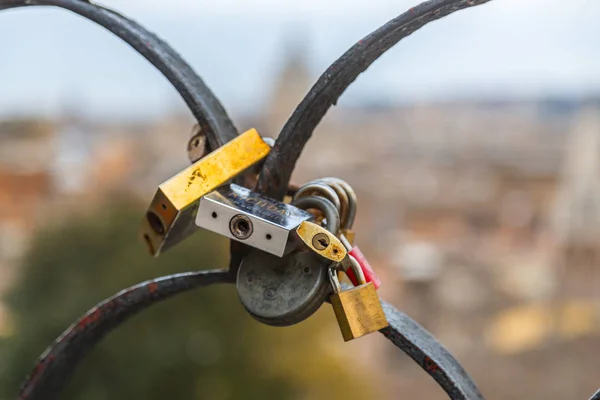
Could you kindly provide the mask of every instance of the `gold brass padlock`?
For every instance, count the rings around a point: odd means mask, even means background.
[[[151,254],[156,256],[179,242],[198,229],[195,222],[196,214],[201,197],[214,190],[266,157],[270,150],[270,145],[263,140],[255,129],[251,129],[212,152],[160,185],[151,203],[144,219],[141,234],[148,247]]]
[[[352,265],[352,269],[355,273],[360,283],[359,285],[348,290],[342,291],[336,272],[335,268],[329,268],[329,277],[333,286],[334,293],[330,296],[330,300],[343,337],[346,342],[380,330],[389,325],[375,288],[372,283],[366,282],[360,266],[356,259],[348,254]]]
[[[337,263],[341,262],[347,258],[347,252],[341,241],[334,235],[326,229],[310,221],[304,221],[296,228],[296,233],[299,239],[311,250],[322,257]]]

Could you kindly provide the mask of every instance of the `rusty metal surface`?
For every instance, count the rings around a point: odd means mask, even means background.
[[[255,129],[250,129],[212,152],[169,179],[159,185],[143,220],[140,234],[143,240],[147,243],[150,254],[156,256],[177,244],[200,228],[196,225],[196,214],[201,198],[237,176],[266,157],[270,149]]]
[[[290,253],[282,258],[254,249],[244,259],[239,269],[236,284],[237,293],[242,304],[251,316],[263,323],[274,326],[289,326],[305,320],[317,311],[328,297],[331,291],[331,286],[327,276],[327,272],[331,262],[320,258],[310,251],[298,251]]]
[[[338,99],[351,83],[377,59],[398,42],[428,23],[460,10],[485,3],[491,0],[430,0],[422,3],[388,22],[356,43],[328,68],[306,95],[284,126],[270,154],[265,161],[257,187],[260,192],[280,200],[284,195],[294,167],[306,143],[321,120],[331,106],[336,104]]]
[[[127,43],[159,70],[170,82],[181,95],[206,135],[211,149],[215,149],[236,137],[238,132],[221,103],[194,70],[189,66],[185,60],[166,43],[137,23],[121,15],[116,12],[83,0],[0,0],[0,10],[28,6],[54,6],[66,9],[97,23],[113,33]]]
[[[422,327],[408,316],[382,300],[382,305],[390,326],[379,331],[396,346],[406,353],[434,379],[453,400],[483,400],[483,397],[472,379],[450,352]]]
[[[228,283],[232,281],[227,270],[211,270],[196,272],[184,273],[163,277],[133,286],[120,292],[99,304],[90,310],[81,318],[58,337],[54,343],[44,352],[30,375],[22,386],[20,394],[20,399],[37,400],[51,400],[56,398],[78,364],[92,349],[101,339],[129,318],[152,305],[185,291],[218,283]]]
[[[67,383],[77,365],[93,348],[101,339],[132,316],[153,305],[185,291],[218,283],[233,283],[235,279],[227,270],[214,270],[173,275],[142,283],[125,290],[104,301],[89,311],[66,331],[46,350],[21,388],[20,398],[31,400],[51,400],[60,393],[61,388]],[[453,399],[477,400],[483,398],[470,377],[453,356],[432,336],[413,320],[389,304],[381,302],[390,326],[380,331],[383,335],[417,362],[448,394]],[[590,400],[600,400],[599,392]]]

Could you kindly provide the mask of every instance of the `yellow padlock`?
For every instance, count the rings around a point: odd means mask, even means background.
[[[267,156],[270,150],[270,145],[263,140],[255,129],[251,129],[212,152],[160,185],[151,203],[144,219],[141,231],[141,235],[153,256],[157,256],[199,229],[195,222],[196,214],[201,197],[214,190],[252,166]]]
[[[389,326],[388,322],[375,288],[371,282],[367,283],[361,268],[356,259],[348,254],[351,262],[351,267],[355,273],[359,281],[359,285],[343,292],[334,267],[329,269],[329,276],[333,287],[334,293],[330,296],[330,300],[343,337],[346,342],[380,330]]]

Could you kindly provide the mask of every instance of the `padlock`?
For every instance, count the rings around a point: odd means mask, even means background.
[[[295,230],[303,222],[313,218],[312,214],[294,206],[264,196],[232,183],[222,187],[204,196],[200,201],[196,217],[196,226],[203,228],[264,251],[279,257],[286,255],[298,245],[295,239]]]
[[[344,246],[337,237],[326,229],[310,221],[303,221],[296,230],[296,232],[301,241],[313,252],[335,263],[341,263],[347,256],[347,252]]]
[[[296,231],[299,238],[314,252],[334,262],[340,262],[346,258],[347,253],[343,244],[335,235],[334,233],[339,231],[340,223],[338,210],[332,202],[322,196],[311,195],[306,197],[296,198],[292,204],[300,208],[307,209],[314,209],[319,210],[324,217],[326,223],[325,228],[313,223],[301,224]]]
[[[381,283],[379,279],[363,254],[357,246],[353,246],[354,234],[352,227],[356,214],[356,209],[357,201],[355,192],[349,184],[339,178],[329,177],[325,177],[308,183],[299,188],[294,197],[295,201],[299,201],[305,196],[310,195],[323,196],[332,202],[337,208],[341,221],[339,229],[335,231],[344,245],[349,254],[354,256],[361,266],[367,282],[372,282],[376,289],[380,288]],[[346,273],[351,282],[355,285],[358,285],[358,279],[351,269],[347,269]],[[351,264],[345,260],[343,264],[344,268],[348,268]]]
[[[264,323],[275,326],[285,326],[297,323],[311,316],[331,294],[331,284],[328,278],[328,271],[331,265],[336,264],[346,256],[345,249],[337,237],[331,232],[339,230],[339,219],[336,207],[328,200],[322,197],[308,196],[300,199],[293,205],[303,209],[317,209],[325,216],[326,228],[306,221],[301,223],[294,234],[302,246],[281,258],[253,249],[245,256],[238,270],[236,285],[240,301],[252,317]]]
[[[160,185],[151,203],[144,219],[141,234],[148,247],[151,254],[157,256],[190,235],[198,229],[195,220],[200,198],[214,190],[266,157],[270,150],[270,146],[259,135],[255,129],[251,129],[202,158],[184,170]]]
[[[331,285],[328,278],[328,270],[332,262],[318,256],[308,249],[296,250],[281,258],[253,248],[244,258],[239,267],[236,282],[236,287],[240,301],[251,316],[259,321],[272,326],[289,326],[300,322],[313,315],[327,299],[331,292]]]
[[[359,279],[360,285],[347,290],[342,290],[335,268],[329,268],[329,276],[333,289],[333,293],[330,297],[330,301],[340,328],[344,341],[349,341],[380,330],[389,325],[373,283],[367,283],[362,273],[361,268],[356,259],[349,255],[353,270]]]

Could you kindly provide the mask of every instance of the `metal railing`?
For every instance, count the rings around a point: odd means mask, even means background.
[[[402,39],[429,23],[460,10],[485,3],[491,0],[432,0],[424,2],[391,20],[357,42],[326,70],[300,103],[284,126],[262,168],[256,190],[270,197],[280,200],[288,189],[289,181],[299,155],[320,121],[352,82],[378,58]],[[68,329],[46,350],[21,388],[21,399],[35,400],[56,398],[78,364],[101,339],[132,316],[161,301],[189,290],[218,283],[234,283],[239,264],[248,250],[245,246],[232,241],[230,269],[187,273],[168,276],[141,283],[118,293],[94,307]],[[113,11],[84,0],[0,0],[0,10],[29,6],[55,6],[69,10],[99,24],[122,39],[143,56],[167,78],[183,98],[198,122],[201,131],[206,137],[211,151],[237,136],[238,131],[217,98],[196,73],[168,44],[135,22]],[[389,304],[382,302],[390,326],[380,331],[394,345],[406,353],[426,371],[443,389],[451,399],[484,399],[469,375],[449,351],[415,321]],[[591,398],[600,400],[600,390]]]

